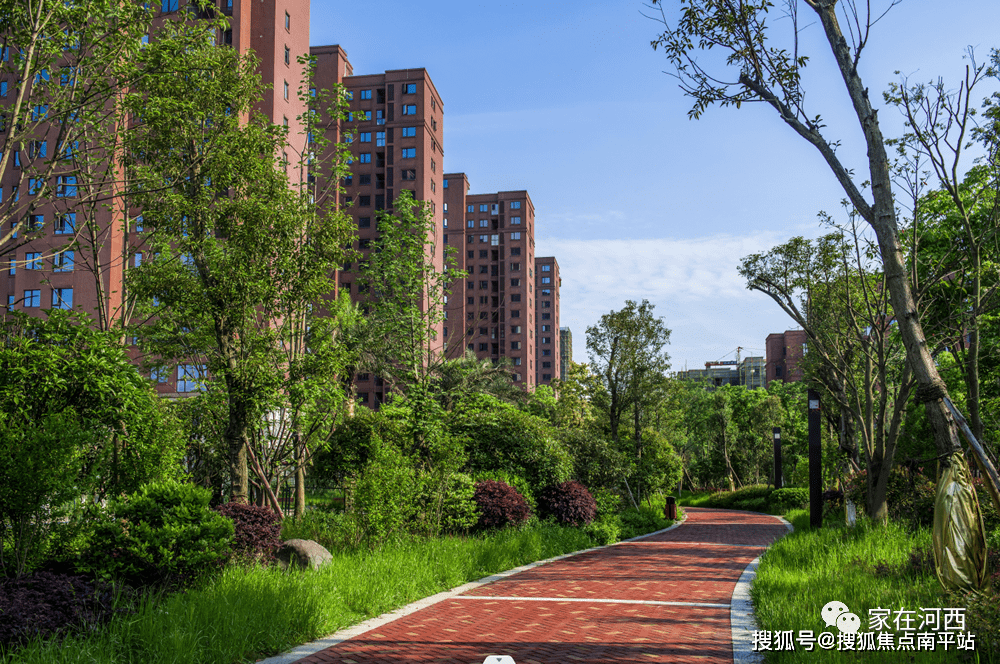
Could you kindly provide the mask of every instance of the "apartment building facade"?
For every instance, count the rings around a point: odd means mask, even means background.
[[[570,327],[559,327],[560,347],[560,374],[559,376],[561,380],[566,380],[568,371],[572,362],[572,333]]]
[[[36,140],[14,148],[16,155],[7,171],[0,175],[0,204],[8,214],[30,209],[29,223],[22,227],[21,241],[29,240],[6,257],[0,276],[0,292],[6,296],[6,308],[40,316],[44,310],[52,308],[76,310],[105,321],[114,321],[123,315],[125,270],[138,264],[145,249],[141,211],[130,210],[109,191],[95,191],[77,178],[71,158],[66,161],[65,175],[54,175],[49,198],[35,200],[36,183],[25,187],[24,173],[57,157],[56,127],[41,129]],[[271,86],[256,108],[273,122],[287,127],[292,141],[288,161],[297,161],[297,152],[306,146],[299,119],[308,109],[298,93],[305,81],[303,66],[298,63],[298,57],[308,55],[310,0],[217,0],[213,11],[229,17],[230,28],[217,36],[219,45],[234,48],[243,54],[251,49],[258,55],[260,77]],[[179,395],[199,389],[188,366],[182,366],[157,374],[157,390],[166,395]],[[161,0],[152,4],[158,12],[153,25],[189,7],[191,0]],[[77,230],[90,221],[96,230],[95,241],[66,249],[75,239]],[[0,105],[11,102],[14,94],[0,101]],[[86,150],[82,142],[76,148]]]
[[[371,250],[377,238],[377,215],[379,211],[390,211],[397,196],[404,190],[411,191],[414,199],[429,203],[434,226],[427,240],[428,259],[437,271],[444,268],[444,247],[443,216],[445,208],[443,173],[443,102],[426,69],[399,69],[376,74],[356,75],[343,49],[338,45],[312,47],[311,53],[316,59],[315,87],[329,90],[336,84],[342,84],[350,97],[347,121],[322,120],[327,137],[333,144],[343,137],[350,141],[351,160],[350,175],[343,180],[339,206],[351,215],[356,228],[354,247],[363,257]],[[356,386],[358,403],[375,408],[384,402],[388,387],[380,377],[370,374],[359,374]],[[338,292],[349,292],[355,301],[363,302],[367,296],[359,291],[358,278],[350,263],[337,276]],[[436,326],[431,352],[443,352],[446,340],[442,323]]]
[[[535,259],[536,273],[536,343],[538,362],[536,373],[536,385],[549,385],[554,378],[559,378],[561,374],[561,339],[559,322],[560,318],[560,295],[561,279],[558,262],[555,257],[540,257]]]
[[[808,336],[804,330],[789,330],[782,333],[772,333],[768,335],[765,342],[766,350],[766,379],[768,383],[773,380],[781,380],[785,382],[793,382],[802,381],[804,374],[801,363],[806,353]]]

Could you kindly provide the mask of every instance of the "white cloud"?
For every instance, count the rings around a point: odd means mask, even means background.
[[[775,231],[742,236],[720,235],[691,239],[540,239],[537,244],[537,256],[556,255],[562,276],[561,299],[561,325],[570,327],[574,334],[574,360],[586,361],[585,331],[587,326],[595,324],[601,315],[621,308],[625,301],[648,299],[673,333],[668,351],[672,358],[674,369],[682,369],[686,362],[690,368],[719,359],[742,346],[744,355],[762,354],[767,333],[789,329],[793,324],[769,298],[757,292],[748,291],[737,270],[740,259],[752,253],[764,251],[787,239],[787,234]]]

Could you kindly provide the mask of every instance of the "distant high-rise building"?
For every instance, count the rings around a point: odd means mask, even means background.
[[[758,356],[751,356],[743,359],[738,366],[739,384],[752,389],[762,388],[766,387],[765,358]]]
[[[561,280],[558,263],[555,257],[540,257],[535,259],[536,273],[535,277],[536,285],[536,340],[538,363],[536,378],[536,384],[550,384],[553,378],[558,378],[561,374],[561,337],[559,333],[560,307],[560,292]]]
[[[570,328],[566,327],[560,327],[560,380],[566,380],[568,370],[572,362],[572,334]]]
[[[535,387],[536,353],[534,341],[534,286],[532,282],[535,269],[534,244],[534,207],[526,190],[484,194],[469,194],[469,181],[463,172],[444,175],[448,246],[455,248],[458,267],[468,273],[466,279],[453,281],[447,307],[447,357],[458,357],[468,350],[480,358],[499,362],[503,357],[509,360],[515,380],[529,390]]]
[[[802,330],[790,330],[783,333],[773,333],[768,335],[766,339],[766,381],[781,380],[785,382],[796,382],[802,380],[803,376],[801,362],[806,352],[807,336],[806,332]]]

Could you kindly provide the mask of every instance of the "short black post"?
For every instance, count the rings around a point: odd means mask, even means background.
[[[818,528],[822,526],[822,480],[821,457],[821,423],[820,398],[817,392],[813,390],[808,391],[809,462],[810,504],[810,523],[813,528]]]
[[[780,427],[773,427],[774,459],[774,486],[776,490],[782,488],[782,465],[780,441]]]

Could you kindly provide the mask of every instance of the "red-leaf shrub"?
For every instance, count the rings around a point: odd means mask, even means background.
[[[586,487],[577,481],[573,480],[547,487],[538,498],[539,512],[544,516],[553,516],[560,523],[564,525],[583,526],[593,521],[596,515],[596,504],[594,498]]]
[[[59,574],[43,571],[18,578],[0,580],[0,652],[9,652],[18,646],[36,637],[48,638],[78,628],[91,629],[109,619],[114,613],[114,590],[110,585],[100,582],[93,582],[84,577]]]
[[[530,508],[525,499],[517,490],[503,482],[492,480],[486,480],[476,483],[474,498],[480,514],[477,526],[482,529],[488,529],[501,528],[510,525],[519,525],[525,522],[530,515]]]
[[[269,563],[273,561],[275,554],[280,547],[281,519],[277,514],[268,508],[249,504],[228,503],[216,508],[219,513],[233,521],[235,530],[232,549],[235,557],[256,562]]]

